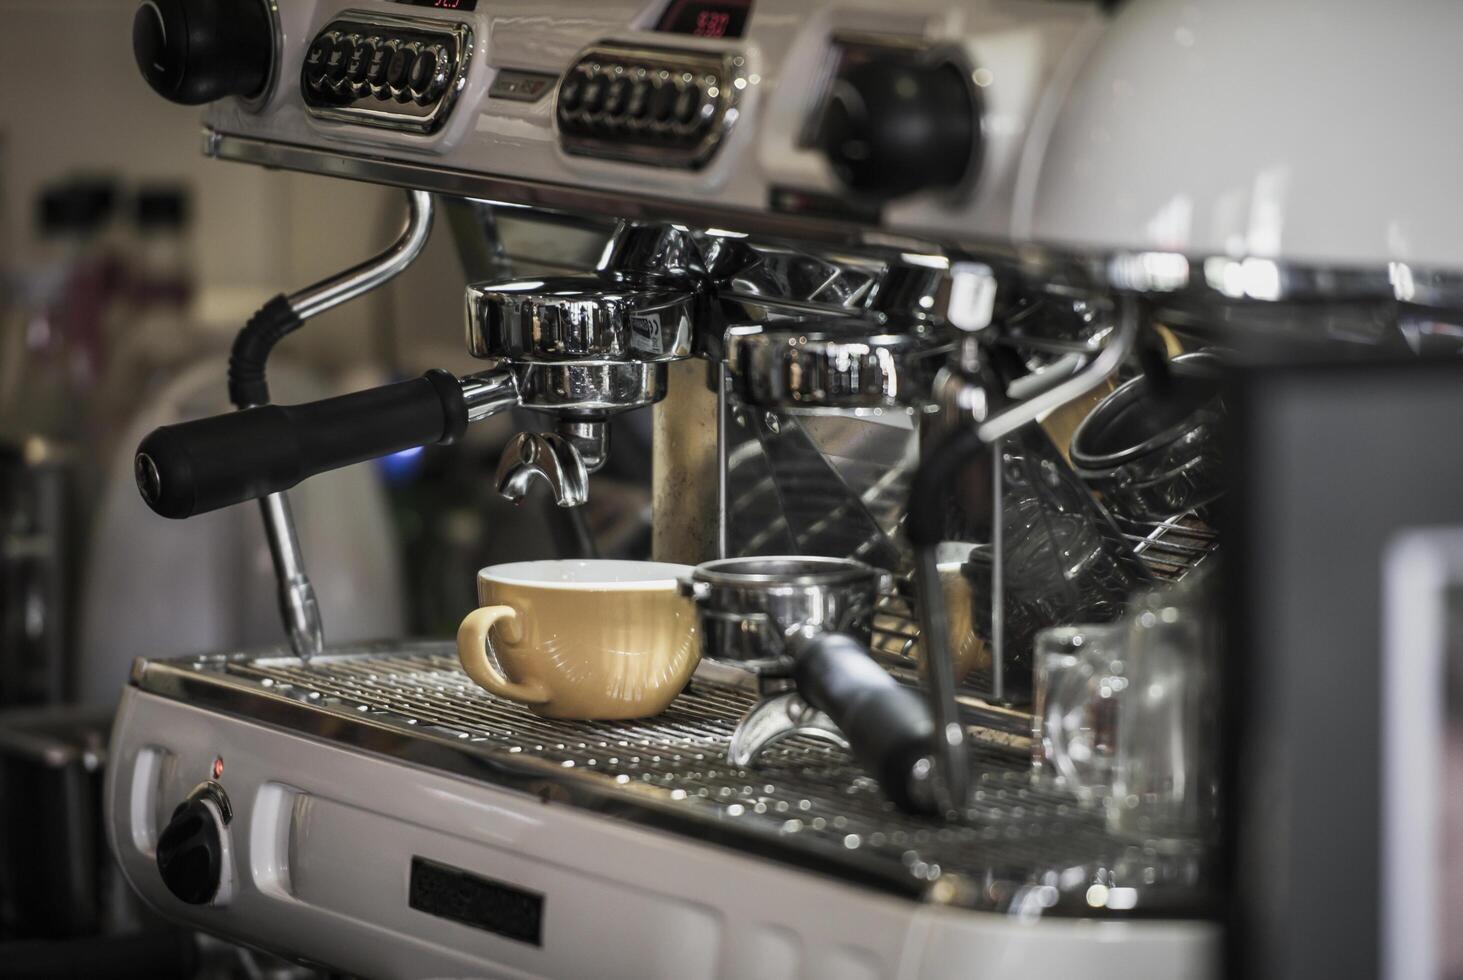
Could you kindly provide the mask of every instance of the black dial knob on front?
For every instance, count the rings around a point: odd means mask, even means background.
[[[134,54],[143,77],[163,97],[182,104],[197,105],[232,95],[246,97],[260,95],[267,84],[274,55],[273,32],[269,13],[263,0],[144,0],[136,13],[133,26]]]
[[[898,56],[875,57],[841,72],[833,86],[822,122],[820,144],[839,178],[850,189],[872,197],[893,198],[918,191],[950,189],[960,184],[976,164],[980,148],[979,107],[963,71],[948,62],[933,65]]]
[[[187,904],[202,905],[212,901],[219,889],[222,879],[222,834],[217,817],[203,798],[193,797],[179,806],[159,838],[156,854],[156,861],[163,881],[174,895]]]

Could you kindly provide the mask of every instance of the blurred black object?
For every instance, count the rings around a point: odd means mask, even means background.
[[[102,806],[102,780],[111,711],[47,707],[0,711],[0,844],[0,939],[65,939],[95,935],[104,922],[103,903],[114,867],[105,839]]]
[[[69,673],[73,618],[70,608],[76,581],[76,514],[74,460],[65,448],[36,436],[20,442],[0,442],[0,707],[57,703],[65,699],[73,687]]]
[[[65,942],[45,941],[14,942],[0,945],[0,978],[43,980],[185,980],[196,976],[199,956],[193,933],[174,928],[161,928],[114,937],[99,937]]]
[[[1228,640],[1224,668],[1226,842],[1220,866],[1230,870],[1225,930],[1228,976],[1248,980],[1323,980],[1384,977],[1384,901],[1383,798],[1397,799],[1385,786],[1384,760],[1400,749],[1389,743],[1383,715],[1384,555],[1402,530],[1458,527],[1463,516],[1463,361],[1450,358],[1402,362],[1274,366],[1239,370],[1224,396],[1230,412],[1228,458],[1242,459],[1224,503]],[[1457,926],[1433,896],[1426,900],[1445,930]],[[1417,773],[1441,796],[1444,773]],[[1439,836],[1418,846],[1455,848],[1460,842]],[[1425,650],[1393,651],[1421,664]]]
[[[186,185],[155,183],[140,185],[134,193],[132,203],[132,216],[135,225],[140,228],[155,228],[180,229],[187,226],[190,215],[190,197]]]
[[[103,176],[82,176],[47,185],[39,194],[36,205],[36,217],[37,229],[43,236],[74,235],[84,236],[96,233],[113,218],[121,192],[118,183],[114,178]]]

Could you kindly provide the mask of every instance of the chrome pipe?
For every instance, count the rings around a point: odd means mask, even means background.
[[[948,616],[939,577],[936,550],[932,547],[920,547],[915,552],[916,599],[920,623],[927,697],[935,728],[933,754],[940,777],[934,788],[941,809],[947,811],[963,809],[968,799],[970,774],[965,730],[957,697],[957,683],[951,651]]]
[[[280,607],[292,651],[304,661],[323,650],[323,624],[315,592],[307,572],[288,500],[284,493],[273,493],[259,500],[277,583]],[[305,321],[376,288],[398,275],[420,254],[430,234],[434,213],[433,197],[425,191],[407,191],[408,213],[405,227],[393,244],[375,257],[285,297],[298,319]]]
[[[1081,371],[1022,402],[1012,405],[982,422],[977,430],[979,436],[985,443],[992,443],[1039,419],[1049,412],[1095,389],[1120,367],[1132,349],[1138,331],[1140,318],[1137,297],[1130,294],[1118,294],[1119,312],[1113,335],[1104,347]]]
[[[287,296],[287,302],[301,320],[307,320],[376,288],[398,275],[420,254],[430,234],[434,216],[433,197],[425,191],[409,190],[407,196],[409,209],[406,225],[397,239],[382,253],[353,267]]]
[[[998,703],[1005,701],[1004,640],[1004,562],[1003,479],[1004,469],[1003,440],[997,439],[992,444],[992,547],[991,630],[990,644],[992,661],[992,700]]]
[[[496,369],[463,377],[459,381],[467,411],[467,421],[471,424],[517,406],[519,401],[516,379],[510,370]]]
[[[271,556],[277,578],[279,604],[292,651],[302,660],[308,660],[323,650],[323,625],[315,592],[304,567],[302,553],[286,495],[282,492],[263,497],[259,501]]]

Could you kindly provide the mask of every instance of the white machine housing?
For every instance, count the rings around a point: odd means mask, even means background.
[[[1076,968],[1093,980],[1217,976],[1219,928],[1202,921],[1036,921],[907,901],[677,836],[659,833],[522,793],[338,746],[131,688],[119,706],[106,783],[109,837],[128,882],[167,917],[247,944],[373,978],[473,977],[728,978],[831,980],[1010,978],[1069,975]],[[228,888],[210,905],[185,905],[169,892],[156,872],[155,844],[174,806],[214,773],[223,759],[217,782],[231,802],[232,816],[223,833]],[[542,945],[511,939],[415,910],[407,902],[409,868],[418,855],[542,896]]]

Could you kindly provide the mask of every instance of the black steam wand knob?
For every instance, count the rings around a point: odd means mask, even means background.
[[[977,165],[981,146],[979,106],[965,72],[951,62],[933,63],[892,55],[867,60],[843,71],[834,81],[822,119],[819,142],[836,175],[850,189],[871,198],[889,199],[920,191],[955,189]]]
[[[181,104],[198,105],[228,96],[254,97],[264,92],[274,57],[273,31],[269,12],[263,0],[144,0],[133,19],[133,48],[139,69],[150,86],[165,98]]]

